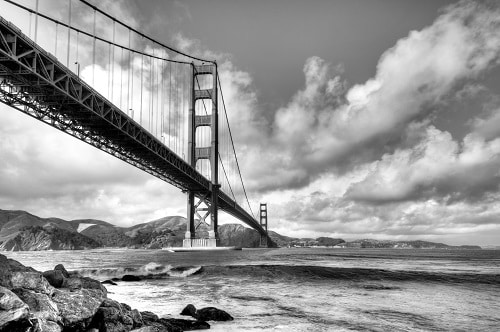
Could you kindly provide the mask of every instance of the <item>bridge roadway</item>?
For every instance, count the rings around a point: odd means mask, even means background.
[[[200,196],[210,190],[211,183],[195,169],[132,119],[82,80],[52,55],[44,50],[25,35],[17,27],[0,16],[0,102],[10,106],[79,139],[185,191],[190,190]],[[218,192],[219,208],[254,228],[262,235],[266,235],[265,231],[253,217],[225,193],[220,190]]]

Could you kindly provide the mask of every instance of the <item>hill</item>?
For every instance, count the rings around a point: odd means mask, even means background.
[[[182,246],[185,235],[186,219],[179,216],[166,217],[128,227],[119,227],[104,221],[91,219],[66,220],[57,218],[41,218],[24,211],[18,211],[0,210],[0,250],[31,250],[64,249],[86,249],[102,247],[158,248]],[[258,247],[260,243],[260,237],[257,231],[238,224],[227,224],[219,226],[220,246]],[[197,230],[200,236],[208,236],[208,227],[203,223]],[[275,234],[277,238],[282,238],[279,234]]]
[[[0,210],[0,250],[88,249],[102,247],[157,248],[182,246],[185,234],[186,218],[178,216],[170,216],[128,227],[119,227],[101,220],[88,219],[66,220],[58,218],[41,218],[25,211]],[[425,241],[398,241],[366,239],[346,242],[342,239],[320,237],[316,239],[308,238],[296,238],[284,236],[269,230],[269,236],[276,246],[285,247],[303,246],[312,247],[339,247],[362,248],[406,248],[429,249],[482,249],[478,246],[450,246],[445,244]],[[239,246],[247,248],[258,247],[260,243],[260,235],[253,229],[245,227],[239,224],[225,224],[219,226],[220,246]],[[207,225],[203,224],[196,230],[200,236],[208,236],[208,230]]]

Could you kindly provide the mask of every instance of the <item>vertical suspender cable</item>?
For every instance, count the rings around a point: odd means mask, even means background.
[[[153,91],[153,58],[150,58],[149,74],[150,90],[148,103],[149,101],[148,124],[150,133],[154,134],[153,127],[152,111]],[[154,53],[154,47],[153,49],[153,55]]]
[[[141,53],[141,79],[140,86],[141,84],[140,101],[140,123],[142,127],[142,117],[143,109],[142,111],[143,97],[143,69],[144,61],[144,57]]]
[[[128,62],[127,85],[127,113],[129,112],[130,108],[130,101],[131,97],[130,84],[131,75],[130,74],[132,65],[131,60],[131,53],[130,49],[131,43],[131,31],[129,28],[128,33]]]
[[[134,67],[133,65],[134,59],[132,59],[132,63],[129,64],[129,65],[131,69],[131,89],[129,92],[130,96],[130,100],[131,116],[134,120],[134,102],[133,95],[132,91],[134,91]]]
[[[38,27],[38,18],[39,4],[39,0],[36,0],[36,6],[35,23],[35,28],[34,39],[35,43],[37,43]]]
[[[123,66],[122,68],[123,60],[123,48],[121,48],[120,63],[120,109],[124,109],[122,108],[123,96]]]
[[[57,54],[58,38],[58,23],[56,23],[55,30],[55,49],[54,54],[56,57],[57,59]]]
[[[93,15],[93,47],[92,66],[93,73],[92,78],[92,85],[95,89],[95,77],[96,57],[96,37],[95,39],[96,33],[96,11],[94,8]]]
[[[156,69],[156,110],[155,108],[156,116],[156,126],[155,124],[156,129],[156,133],[157,137],[161,137],[159,136],[158,135],[158,128],[160,128],[160,135],[161,133],[161,122],[159,121],[160,115],[160,100],[159,102],[160,94],[160,83],[159,79],[160,71],[158,60],[156,62],[157,71]]]
[[[31,39],[32,35],[31,37],[32,23],[32,13],[30,10],[29,15],[29,28],[28,32],[29,31],[28,35]]]
[[[161,83],[161,96],[160,100],[161,104],[160,108],[161,110],[161,126],[160,124],[161,137],[164,138],[164,104],[165,100],[164,85],[164,77],[163,77],[165,69],[165,63],[163,60],[161,63],[161,77],[160,75]]]
[[[114,73],[115,67],[115,48],[116,48],[113,44],[112,48],[112,55],[111,72],[111,101],[113,104],[114,88],[114,81],[115,71]],[[113,32],[112,37],[113,43],[114,45],[115,43],[115,22],[113,19]]]
[[[67,62],[66,67],[70,68],[69,67],[70,49],[70,41],[71,23],[71,12],[72,0],[69,0],[68,20],[68,25],[67,44]]]
[[[169,98],[168,117],[168,123],[169,127],[168,131],[169,145],[170,148],[171,140],[171,99],[172,75],[172,63],[169,63]]]
[[[76,63],[78,63],[79,55],[79,33],[77,30],[76,45]]]
[[[107,68],[108,74],[108,93],[107,98],[110,99],[111,93],[111,88],[110,90],[111,84],[111,44],[108,44],[108,70]]]

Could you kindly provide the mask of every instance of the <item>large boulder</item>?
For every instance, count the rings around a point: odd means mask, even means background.
[[[9,259],[5,256],[0,254],[0,285],[6,288],[11,289],[20,283],[23,279],[22,274],[25,273],[34,273],[25,277],[28,279],[35,276],[37,277],[41,274],[32,268],[24,266],[24,265],[14,260]],[[13,285],[13,274],[16,274],[16,285]],[[39,284],[39,282],[34,282],[37,283]]]
[[[32,318],[34,319],[30,319],[31,326],[32,326],[30,330],[28,331],[41,332],[60,332],[62,331],[62,327],[57,323],[49,320],[46,320],[42,318]]]
[[[105,299],[97,311],[93,318],[91,325],[93,328],[97,328],[101,332],[116,332],[129,331],[135,328],[139,328],[143,326],[143,322],[141,314],[136,310],[131,309],[129,306],[110,299]]]
[[[144,330],[139,329],[138,331],[143,332],[181,332],[184,330],[177,326],[171,324],[164,319],[160,320],[160,318],[155,314],[151,312],[147,311],[140,312],[144,326],[143,328]]]
[[[208,307],[197,310],[192,304],[188,304],[182,311],[180,314],[190,316],[200,321],[232,321],[233,317],[225,311],[214,307]]]
[[[205,321],[180,319],[170,318],[160,318],[159,322],[168,327],[170,326],[174,328],[178,328],[180,332],[181,331],[188,331],[195,330],[210,329],[210,325],[206,322]]]
[[[12,290],[23,302],[29,306],[31,317],[38,318],[56,323],[60,323],[61,319],[57,306],[51,299],[48,295],[40,293],[35,292],[31,290],[18,288]]]
[[[65,289],[55,289],[53,294],[52,299],[56,304],[60,313],[62,322],[65,327],[68,331],[85,331],[88,327],[103,300],[106,298],[106,294],[100,290],[92,289],[80,289],[72,291]]]
[[[41,273],[37,272],[20,272],[16,271],[11,273],[11,288],[22,288],[34,291],[40,293],[50,295],[54,289],[44,277]]]
[[[120,279],[123,281],[139,281],[142,279],[138,276],[132,275],[125,275]]]
[[[66,288],[71,290],[86,289],[93,289],[98,290],[104,293],[105,294],[107,294],[107,291],[105,287],[98,281],[88,277],[84,277],[72,276],[69,278],[64,278],[63,285],[62,283],[62,288]]]
[[[24,326],[29,326],[28,315],[29,317],[29,309],[28,305],[23,302],[18,296],[6,288],[0,286],[0,331],[5,331],[16,330],[16,328]]]
[[[62,271],[58,270],[50,270],[43,272],[43,274],[44,278],[48,281],[50,285],[56,288],[59,288],[63,286],[63,283],[65,278]]]
[[[63,277],[68,278],[70,277],[70,275],[69,273],[62,264],[59,264],[54,267],[54,271],[60,271],[62,273]]]

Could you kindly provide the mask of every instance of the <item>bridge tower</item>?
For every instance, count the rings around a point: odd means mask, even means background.
[[[267,218],[267,203],[260,203],[260,224],[265,231],[266,235],[261,234],[260,239],[260,246],[263,247],[267,247],[268,245],[267,241],[268,237]]]
[[[187,208],[187,228],[183,245],[185,247],[216,247],[219,239],[218,232],[218,193],[220,185],[218,182],[218,105],[217,72],[217,64],[210,64],[196,65],[192,64],[191,91],[191,102],[189,111],[188,128],[188,163],[195,168],[199,160],[208,160],[210,165],[211,179],[210,187],[208,191],[202,192],[188,191]],[[202,127],[209,127],[211,131],[211,142],[210,146],[197,146],[196,137],[197,129]],[[196,231],[203,222],[209,225],[208,239],[197,238]],[[196,114],[196,103],[205,103],[205,100],[211,103],[211,110],[210,115],[204,104],[205,114]],[[197,78],[200,76],[211,76],[211,87],[202,89]]]

